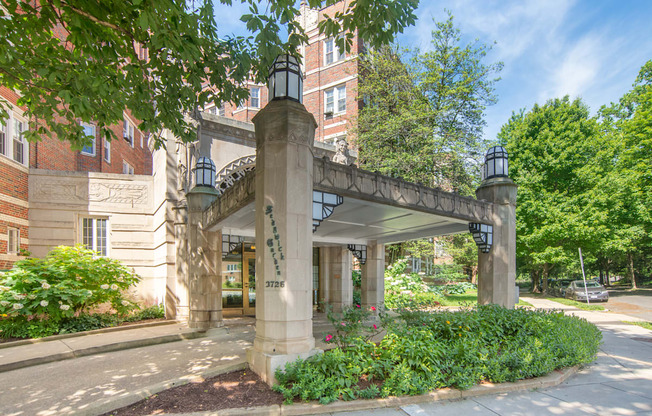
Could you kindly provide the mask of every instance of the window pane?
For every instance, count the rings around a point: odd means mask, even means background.
[[[329,39],[325,41],[325,64],[327,65],[333,63],[333,39]]]
[[[345,112],[346,110],[346,88],[347,87],[343,86],[337,88],[338,96],[338,112]]]
[[[95,151],[94,146],[95,148],[95,126],[89,125],[84,124],[83,126],[82,124],[84,135],[93,137],[92,142],[92,143],[82,148],[82,152],[85,153],[89,154],[94,155]]]
[[[22,164],[24,164],[23,145],[22,141],[18,140],[14,140],[13,159],[18,162]]]
[[[111,143],[106,138],[104,141],[104,160],[110,163],[111,159]]]
[[[82,244],[88,249],[93,249],[93,228],[92,219],[88,218],[84,218],[82,221]]]
[[[0,120],[0,153],[6,155],[6,121],[4,120]]]
[[[332,89],[325,92],[326,100],[326,112],[333,112],[334,110],[334,89],[333,91]]]
[[[107,238],[106,219],[96,219],[96,250],[100,256],[107,256]]]

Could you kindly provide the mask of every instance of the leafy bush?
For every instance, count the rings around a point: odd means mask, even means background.
[[[66,334],[92,330],[116,326],[126,322],[135,322],[148,319],[164,318],[164,310],[163,305],[157,305],[138,310],[124,317],[113,313],[103,313],[89,314],[83,313],[78,316],[65,317],[59,321],[47,319],[42,320],[21,318],[17,319],[0,319],[0,337],[7,338],[39,338],[59,334]]]
[[[0,276],[0,312],[17,320],[24,319],[30,320],[34,317],[42,318],[57,322],[65,318],[103,303],[109,303],[119,314],[125,314],[135,308],[134,304],[123,297],[123,292],[139,281],[139,277],[116,260],[104,257],[95,257],[96,253],[86,249],[81,244],[74,247],[59,246],[54,249],[43,259],[33,258],[24,259],[16,263],[13,269]]]
[[[330,306],[327,309],[327,318],[333,326],[333,332],[325,337],[324,341],[328,343],[333,343],[343,349],[346,347],[357,344],[361,342],[367,342],[382,331],[372,320],[377,312],[381,320],[387,316],[381,311],[374,307],[368,308],[364,308],[359,305],[346,307],[339,313],[335,313]]]
[[[432,277],[439,280],[450,281],[465,281],[470,277],[465,273],[464,273],[461,265],[453,264],[442,264],[440,265],[435,265],[434,268]]]
[[[276,374],[279,384],[273,388],[283,394],[287,403],[296,398],[327,403],[338,399],[349,400],[354,398],[396,395],[414,395],[444,387],[468,388],[484,380],[491,382],[503,382],[545,375],[556,369],[588,363],[594,359],[601,339],[601,331],[585,320],[555,311],[510,310],[492,305],[456,312],[445,311],[433,313],[403,309],[397,318],[382,320],[388,335],[378,345],[365,341],[350,343],[347,349],[338,348],[310,358],[287,364],[285,370],[279,369]],[[377,388],[360,389],[360,380],[371,380],[378,384]]]

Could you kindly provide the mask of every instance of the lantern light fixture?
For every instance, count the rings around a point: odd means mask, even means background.
[[[476,244],[480,250],[484,253],[488,253],[493,245],[493,226],[489,225],[482,224],[476,223],[469,223],[469,230]]]
[[[215,187],[216,167],[214,163],[210,158],[206,157],[200,157],[197,161],[194,169],[195,177],[195,186]]]
[[[290,99],[302,103],[303,89],[303,77],[298,58],[289,54],[281,54],[275,60],[269,70],[268,84],[268,88],[270,96],[270,100]]]
[[[509,171],[508,158],[508,154],[505,148],[501,146],[494,146],[488,150],[485,156],[485,160],[482,171],[482,181],[496,177],[508,177]]]

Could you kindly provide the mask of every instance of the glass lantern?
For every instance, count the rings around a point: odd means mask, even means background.
[[[269,80],[268,87],[270,96],[270,100],[287,99],[293,100],[302,103],[303,89],[303,76],[300,68],[299,61],[296,57],[289,54],[282,54],[277,57],[269,70]]]
[[[214,163],[210,158],[206,157],[200,157],[197,161],[194,169],[195,177],[195,186],[203,186],[214,187],[215,185],[216,167]]]
[[[488,150],[485,157],[485,162],[483,166],[483,180],[490,179],[496,177],[508,177],[508,154],[505,148],[501,146],[495,146]]]

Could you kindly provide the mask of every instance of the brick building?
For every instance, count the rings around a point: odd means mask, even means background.
[[[364,51],[362,41],[354,35],[351,51],[340,53],[333,39],[319,34],[318,24],[328,15],[334,15],[341,7],[342,2],[319,9],[310,9],[305,3],[301,5],[299,22],[305,29],[309,39],[307,44],[302,46],[298,52],[303,57],[302,68],[304,79],[303,103],[307,110],[313,114],[318,125],[315,137],[316,141],[334,145],[339,138],[345,138],[352,145],[354,141],[350,134],[350,122],[356,118],[361,104],[357,99],[358,66],[358,55]],[[204,110],[210,113],[248,123],[268,101],[267,85],[248,82],[250,97],[247,102],[239,104],[225,103],[209,105]]]
[[[32,143],[27,143],[20,133],[29,128],[29,121],[22,116],[23,112],[16,104],[19,97],[16,92],[0,87],[0,95],[9,105],[10,118],[0,122],[0,270],[8,269],[20,256],[20,249],[29,250],[29,180],[30,168],[34,174],[44,171],[63,172],[91,172],[113,174],[152,175],[153,157],[147,142],[147,135],[136,128],[138,122],[125,111],[123,123],[111,127],[118,140],[108,141],[101,137],[93,124],[84,125],[85,131],[96,138],[92,144],[78,151],[73,150],[67,141],[48,138]],[[356,117],[360,104],[356,99],[357,92],[358,54],[362,52],[363,47],[356,35],[350,52],[340,53],[333,39],[319,34],[318,25],[325,15],[333,15],[341,3],[320,9],[311,9],[302,3],[299,19],[309,37],[309,42],[298,51],[304,57],[302,67],[304,75],[304,105],[314,116],[318,124],[314,140],[323,143],[328,150],[340,138],[346,138],[349,143],[353,142],[349,134],[351,121]],[[208,113],[247,123],[268,103],[267,85],[248,82],[250,98],[242,103],[215,103],[203,109]],[[80,223],[75,226],[76,242],[89,241],[89,236],[84,235],[84,226]],[[57,238],[50,241],[40,241],[35,247],[56,245]],[[95,233],[92,246],[101,246]],[[145,58],[148,52],[142,48],[138,52]],[[97,226],[95,219],[90,219],[89,225]],[[87,221],[80,217],[79,221]]]

